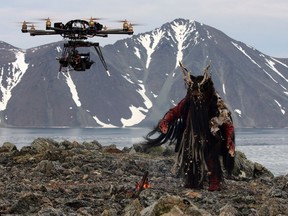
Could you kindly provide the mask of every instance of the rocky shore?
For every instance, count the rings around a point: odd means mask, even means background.
[[[31,145],[18,149],[11,143],[4,143],[0,148],[0,215],[41,215],[48,216],[78,215],[93,216],[97,215],[106,216],[123,215],[127,216],[190,215],[205,215],[238,216],[242,215],[253,216],[288,215],[288,175],[274,177],[272,173],[260,164],[248,160],[243,153],[237,151],[236,162],[236,167],[231,177],[225,179],[221,191],[210,192],[205,189],[199,190],[186,189],[182,186],[181,179],[176,176],[173,168],[175,156],[172,149],[166,146],[150,149],[148,153],[142,153],[139,145],[135,145],[131,148],[118,149],[114,146],[103,146],[96,141],[79,143],[67,141],[59,142],[49,139],[38,138]],[[145,186],[141,180],[148,176]]]

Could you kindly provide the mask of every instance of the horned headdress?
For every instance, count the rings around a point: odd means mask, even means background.
[[[180,63],[179,61],[179,64],[182,70],[182,74],[184,81],[185,85],[187,88],[191,88],[193,84],[193,76],[194,78],[193,74],[191,79],[191,71],[188,71],[186,67],[185,68],[181,61]],[[200,86],[205,83],[206,80],[210,78],[209,70],[210,66],[210,63],[204,70],[203,78],[201,82],[198,85]]]

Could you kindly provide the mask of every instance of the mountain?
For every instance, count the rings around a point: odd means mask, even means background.
[[[186,93],[181,72],[177,64],[180,60],[196,75],[203,73],[203,68],[211,61],[210,71],[217,91],[226,102],[231,109],[236,127],[288,127],[288,59],[279,59],[266,55],[242,42],[234,40],[222,32],[210,26],[194,21],[183,19],[175,19],[150,32],[143,33],[118,41],[114,44],[102,47],[102,51],[110,71],[105,71],[94,50],[90,49],[91,57],[96,63],[87,72],[80,72],[58,73],[59,67],[56,57],[61,56],[63,42],[53,43],[25,50],[14,47],[4,42],[0,42],[0,126],[5,127],[104,127],[154,126],[167,111],[184,97]]]

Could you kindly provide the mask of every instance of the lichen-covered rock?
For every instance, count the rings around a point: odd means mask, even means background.
[[[17,147],[12,143],[8,142],[7,142],[3,143],[3,144],[0,148],[0,153],[3,152],[8,152],[17,151]]]
[[[235,158],[235,166],[233,172],[234,176],[236,176],[239,178],[246,179],[250,179],[262,177],[269,177],[273,178],[274,176],[271,172],[262,165],[256,162],[253,162],[247,159],[244,153],[240,152],[241,151],[236,151]]]
[[[232,205],[228,203],[229,204],[227,204],[220,209],[220,211],[219,216],[237,216],[237,211]]]
[[[27,214],[25,215],[36,213],[40,211],[43,203],[42,201],[42,197],[33,193],[26,193],[20,197],[19,198],[13,206],[12,204],[11,210],[10,208],[9,213],[14,214]]]
[[[31,143],[32,150],[33,149],[34,149],[38,152],[42,152],[55,147],[58,147],[58,143],[53,140],[45,138],[39,138],[35,140]]]

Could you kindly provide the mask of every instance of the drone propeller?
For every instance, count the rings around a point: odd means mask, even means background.
[[[92,17],[88,18],[84,18],[83,20],[89,20],[89,25],[90,27],[94,27],[95,23],[94,21],[101,20],[103,19],[101,18]]]
[[[21,21],[23,22],[18,22],[16,23],[23,24],[34,24],[36,22]]]
[[[99,18],[98,16],[98,18],[94,17],[89,17],[91,18],[82,18],[85,20],[94,20],[92,21],[97,20],[103,20],[103,18]]]
[[[36,20],[43,21],[52,20],[49,18],[50,17],[46,18],[39,18]]]
[[[128,25],[136,26],[140,26],[144,24],[137,23],[133,23],[129,21],[126,19],[124,20],[115,20],[115,22],[126,24],[124,23],[128,23]]]
[[[15,22],[18,24],[24,25],[22,24],[26,25],[24,24],[29,25],[34,25],[40,22],[35,22],[25,21],[25,20],[21,22]]]
[[[137,23],[133,23],[129,22],[126,18],[125,20],[116,20],[116,22],[121,23],[122,23],[123,27],[123,30],[126,31],[133,32],[133,26],[142,25]]]
[[[46,30],[50,29],[51,27],[51,20],[48,16],[48,18],[42,18],[36,19],[40,21],[45,21],[46,25]]]
[[[53,18],[48,17],[46,18],[38,18],[35,20],[42,21],[47,21],[45,22],[50,21],[54,20],[55,22],[55,19]]]
[[[27,33],[28,29],[33,30],[35,30],[37,26],[33,24],[25,24],[23,25],[22,23],[22,27],[21,30],[25,32],[26,31]]]
[[[16,22],[22,25],[21,31],[24,32],[22,33],[28,32],[28,26],[30,29],[30,31],[35,31],[35,23],[38,23],[36,22],[25,21],[21,22]]]
[[[128,22],[126,19],[124,20],[116,20],[114,21],[120,23],[127,22]]]

